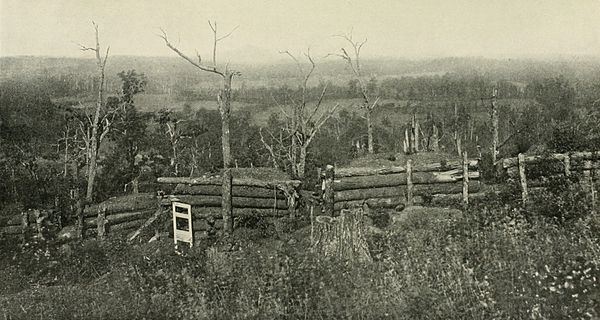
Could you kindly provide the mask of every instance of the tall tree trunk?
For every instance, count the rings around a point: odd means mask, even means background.
[[[297,179],[302,180],[304,179],[305,173],[306,160],[307,156],[307,151],[308,145],[301,145],[299,149],[300,149],[298,161]]]
[[[223,87],[218,97],[219,110],[221,115],[222,123],[222,142],[223,164],[224,168],[231,168],[233,163],[231,154],[230,137],[230,125],[231,91],[231,85],[233,74],[225,74],[223,78],[224,78]]]
[[[98,89],[95,113],[92,125],[92,131],[91,135],[88,170],[87,176],[88,176],[87,182],[86,201],[88,203],[92,201],[94,184],[97,168],[97,161],[99,142],[99,128],[100,114],[103,104],[104,82],[104,66],[100,58],[98,61]]]
[[[372,116],[372,110],[367,109],[366,114],[367,129],[368,139],[368,153],[373,155],[374,151],[373,133]]]
[[[492,165],[496,165],[498,150],[498,113],[496,101],[497,89],[494,89],[492,98],[491,103],[491,111],[492,133],[492,151],[491,149],[492,157]]]

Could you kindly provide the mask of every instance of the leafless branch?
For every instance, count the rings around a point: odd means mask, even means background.
[[[160,29],[162,33],[163,34],[158,36],[163,39],[165,43],[165,45],[177,54],[182,58],[197,68],[203,71],[214,73],[219,75],[223,77],[225,77],[225,75],[221,72],[216,69],[216,65],[211,67],[206,66],[199,63],[195,61],[190,58],[169,42],[166,32],[162,29]],[[212,25],[211,23],[211,27],[212,29]]]
[[[238,26],[234,27],[230,32],[223,36],[217,39],[217,42],[229,37],[230,36],[239,28],[239,24]],[[215,24],[216,26],[216,21]]]
[[[279,167],[277,163],[277,156],[276,156],[272,146],[270,145],[266,142],[262,133],[262,128],[263,130],[262,126],[259,130],[260,137],[261,141],[266,149],[270,153],[274,168],[278,169]]]
[[[323,89],[315,106],[315,108],[309,117],[307,121],[308,122],[312,121],[312,119],[314,116],[318,111],[321,105],[327,90],[329,83],[326,83]]]

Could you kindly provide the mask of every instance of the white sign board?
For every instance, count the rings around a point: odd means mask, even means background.
[[[183,242],[189,243],[191,248],[193,245],[193,238],[192,215],[191,206],[192,205],[178,202],[172,202],[173,223],[174,237],[174,242],[177,247],[178,241]]]

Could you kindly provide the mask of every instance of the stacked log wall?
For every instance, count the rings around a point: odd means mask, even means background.
[[[409,205],[409,190],[412,204],[440,204],[450,202],[461,202],[464,189],[463,178],[463,161],[449,161],[451,162],[426,164],[412,163],[407,173],[407,166],[379,167],[381,168],[363,167],[339,168],[334,169],[333,189],[334,193],[334,211],[358,207],[367,206],[372,209],[392,209],[401,206]],[[479,182],[478,160],[467,160],[468,176],[468,190],[476,198],[480,196],[485,187]]]
[[[284,217],[293,216],[296,208],[298,193],[299,181],[261,181],[253,179],[234,179],[232,187],[232,206],[234,222],[236,226],[241,220],[258,218],[265,219],[278,219]],[[161,205],[165,210],[170,211],[173,202],[179,202],[190,204],[192,208],[193,228],[196,239],[199,233],[205,235],[223,229],[223,219],[221,207],[222,188],[220,178],[182,178],[170,177],[168,178],[159,178],[158,182],[176,184],[170,195],[164,197],[161,201]]]
[[[132,230],[140,227],[147,219],[151,217],[158,208],[160,204],[160,200],[156,195],[147,193],[148,194],[136,194],[117,197],[114,197],[100,203],[89,206],[84,210],[86,234],[96,234],[98,231],[97,227],[99,222],[98,219],[104,209],[104,227],[107,234],[131,232]]]
[[[517,157],[504,159],[502,162],[502,168],[509,180],[514,180],[519,181],[523,192],[523,201],[527,201],[527,196],[528,192],[538,192],[546,189],[552,179],[570,176],[576,178],[582,186],[590,189],[591,198],[596,199],[595,185],[600,179],[600,151],[587,151],[583,152],[559,153],[541,155],[532,155],[528,156],[521,154]]]

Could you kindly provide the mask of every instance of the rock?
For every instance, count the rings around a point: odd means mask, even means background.
[[[63,228],[62,228],[56,237],[60,240],[72,240],[77,238],[77,230],[76,226],[68,226]]]

